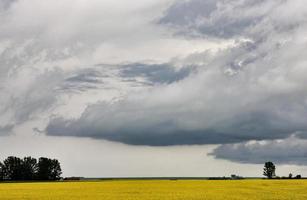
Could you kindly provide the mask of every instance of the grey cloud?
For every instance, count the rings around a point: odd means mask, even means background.
[[[10,6],[13,6],[11,5],[15,3],[19,0],[1,0],[0,3],[0,12],[2,10],[6,10],[10,8]]]
[[[220,38],[244,37],[250,34],[250,31],[266,20],[268,16],[273,9],[281,5],[286,1],[282,0],[273,1],[265,0],[247,0],[239,1],[233,0],[229,1],[221,0],[191,0],[189,1],[179,1],[172,6],[166,11],[165,16],[161,19],[159,23],[168,25],[177,29],[179,34],[201,37],[206,36]]]
[[[0,126],[0,136],[8,135],[12,133],[14,126],[15,125],[7,125],[5,126]]]
[[[66,0],[56,3],[52,0],[41,1],[31,0],[27,1],[15,0],[0,0],[0,109],[1,113],[0,120],[0,126],[5,127],[9,124],[20,125],[31,120],[36,120],[53,114],[54,110],[66,104],[63,99],[71,97],[77,91],[86,92],[91,89],[101,89],[103,74],[96,74],[95,70],[80,70],[80,65],[91,65],[87,68],[95,68],[93,63],[102,62],[107,62],[99,56],[93,54],[112,54],[113,51],[118,53],[118,49],[124,48],[128,49],[136,43],[132,40],[141,43],[154,35],[154,39],[161,39],[153,32],[155,28],[148,22],[157,11],[149,8],[161,8],[165,6],[163,2],[156,1],[151,4],[143,1],[135,1],[139,4],[136,8],[134,3],[128,2],[117,3],[95,0],[90,3],[83,1],[76,3],[71,0]],[[129,84],[118,86],[118,78],[114,76],[108,80],[116,90],[125,90],[119,87],[129,85]],[[98,52],[100,45],[109,47]],[[146,31],[136,35],[135,29]],[[76,10],[67,15],[67,11]],[[127,39],[127,35],[134,36]],[[113,49],[114,45],[119,48]],[[144,15],[148,17],[138,17]]]
[[[97,103],[88,107],[78,119],[52,118],[46,129],[47,135],[64,135],[104,139],[137,145],[159,145],[235,143],[252,140],[275,139],[285,138],[294,132],[306,132],[306,76],[306,5],[302,0],[285,1],[253,0],[234,1],[192,0],[174,4],[160,21],[159,25],[164,29],[166,24],[175,27],[176,31],[188,36],[227,38],[235,43],[216,52],[200,52],[175,61],[183,68],[176,68],[172,62],[161,64],[148,64],[136,63],[121,65],[117,59],[109,69],[102,65],[79,68],[86,63],[105,63],[99,56],[111,50],[112,58],[121,56],[118,50],[123,49],[136,54],[144,49],[152,54],[156,54],[148,49],[147,42],[159,32],[158,40],[165,37],[160,31],[151,26],[143,28],[153,17],[142,18],[144,11],[135,12],[134,8],[126,9],[131,3],[117,5],[115,16],[108,17],[97,7],[106,9],[102,1],[96,1],[85,8],[75,7],[81,11],[66,17],[72,1],[68,0],[59,6],[48,0],[49,6],[37,0],[30,5],[21,0],[12,10],[1,17],[0,50],[1,111],[9,113],[7,118],[0,119],[2,128],[13,122],[20,123],[44,114],[49,116],[63,94],[70,94],[75,91],[84,92],[94,89],[103,96],[106,87],[119,91],[120,100],[109,103]],[[42,13],[32,13],[33,8]],[[145,60],[153,58],[149,56],[139,60]],[[28,28],[19,26],[26,23]],[[141,45],[134,48],[136,42]],[[131,89],[135,85],[141,87]],[[196,71],[193,66],[198,66]],[[128,20],[123,23],[122,19]]]
[[[151,87],[155,84],[166,83],[170,83],[183,78],[189,74],[189,69],[184,69],[177,71],[170,65],[150,65],[138,63],[139,64],[121,65],[105,65],[101,64],[93,66],[84,67],[80,69],[65,71],[58,68],[51,70],[40,72],[34,69],[19,67],[11,70],[2,68],[5,74],[14,73],[14,78],[6,79],[6,76],[3,77],[3,81],[9,81],[13,82],[22,79],[23,74],[31,74],[25,88],[22,81],[14,83],[16,88],[23,88],[18,90],[11,90],[12,84],[3,84],[2,93],[2,103],[1,110],[4,116],[9,116],[2,125],[6,125],[7,123],[20,124],[34,118],[42,112],[44,113],[49,112],[56,108],[59,103],[62,103],[60,99],[64,94],[85,93],[90,90],[102,91],[106,89],[120,90],[121,84],[128,88],[137,86],[140,87]],[[18,67],[24,65],[15,60]],[[139,78],[144,79],[142,83]]]
[[[170,63],[162,64],[130,63],[132,64],[114,65],[98,64],[94,66],[88,67],[84,69],[73,72],[71,76],[65,79],[60,88],[61,90],[74,91],[84,91],[92,89],[97,89],[106,87],[110,87],[108,81],[117,79],[118,82],[126,83],[126,85],[131,85],[131,87],[135,86],[134,83],[139,87],[144,86],[144,87],[157,85],[158,84],[170,84],[181,80],[189,76],[191,73],[196,71],[196,67],[191,66],[178,69]]]
[[[104,83],[102,78],[107,76],[102,74],[98,71],[92,68],[88,68],[83,70],[78,70],[77,72],[73,72],[72,75],[64,80],[60,87],[61,90],[73,92],[74,91],[85,91],[93,89],[98,89],[100,85],[103,85]]]
[[[307,80],[303,74],[307,73],[305,51],[307,42],[305,36],[306,25],[303,21],[306,13],[306,6],[299,0],[294,1],[282,1],[275,7],[267,1],[261,1],[257,3],[253,1],[241,1],[230,5],[236,6],[246,12],[265,9],[259,14],[263,15],[263,20],[256,27],[248,28],[248,34],[242,33],[243,38],[247,35],[249,39],[238,41],[232,46],[216,53],[204,52],[181,61],[191,66],[201,63],[196,73],[191,73],[188,77],[166,85],[159,84],[154,87],[131,93],[124,98],[111,104],[103,103],[98,103],[87,108],[80,118],[71,120],[60,118],[52,120],[46,130],[48,135],[64,135],[111,140],[130,144],[145,145],[153,145],[210,144],[243,142],[251,140],[270,140],[286,138],[294,132],[307,132],[307,126],[305,122],[307,106],[307,93],[305,87]],[[151,78],[151,74],[136,68],[130,74],[139,74],[146,77]],[[295,11],[297,15],[293,19],[293,10],[289,9],[292,4],[301,8]],[[288,24],[300,24],[289,31]],[[230,34],[229,37],[237,38],[235,34]],[[280,29],[271,28],[272,24]],[[235,9],[231,15],[236,16]],[[276,15],[283,12],[283,16]],[[261,34],[256,34],[261,30]]]
[[[100,83],[100,81],[96,79],[99,79],[97,78],[102,76],[97,72],[98,71],[91,70],[89,71],[85,71],[84,73],[81,71],[77,73],[80,73],[76,75],[66,79],[66,81],[70,82],[74,82],[89,83]]]
[[[53,119],[46,129],[48,135],[53,136],[60,136],[87,137],[97,139],[101,139],[123,143],[133,145],[161,146],[182,145],[210,144],[219,144],[224,142],[233,143],[237,142],[242,141],[243,138],[235,137],[227,134],[215,132],[214,130],[195,131],[191,131],[169,130],[170,123],[158,124],[152,127],[148,126],[145,128],[134,127],[130,128],[127,127],[108,132],[102,131],[101,132],[101,128],[96,127],[89,127],[89,125],[80,124],[81,120],[79,121],[69,121],[62,118],[56,118],[58,119]],[[164,129],[168,129],[167,133]]]
[[[136,145],[164,146],[173,145],[208,144],[218,144],[233,143],[252,140],[274,139],[285,138],[295,131],[302,130],[307,130],[307,127],[304,122],[299,122],[286,116],[280,116],[276,113],[272,113],[272,110],[266,111],[264,110],[260,111],[240,113],[237,115],[232,115],[225,119],[220,120],[226,116],[219,116],[214,110],[211,116],[204,115],[201,110],[194,113],[189,109],[182,112],[176,111],[176,108],[166,108],[157,107],[149,108],[140,100],[136,103],[126,102],[118,103],[114,106],[105,104],[97,104],[88,108],[78,120],[66,120],[62,118],[52,119],[46,130],[48,135],[59,136],[66,136],[89,137],[97,139],[102,139]],[[220,119],[211,125],[188,128],[188,124],[197,124],[206,123],[206,120],[217,120],[213,118]],[[269,104],[277,104],[278,102],[274,101]],[[282,110],[282,107],[277,108]],[[268,102],[261,102],[265,104]]]
[[[120,76],[124,78],[129,78],[142,77],[154,84],[170,84],[174,82],[179,81],[187,77],[194,71],[194,67],[186,67],[176,70],[174,66],[171,66],[171,64],[152,64],[132,63],[134,64],[125,65],[121,67]]]
[[[198,74],[193,74],[185,79],[163,87],[154,88],[148,91],[132,95],[128,98],[110,105],[105,103],[89,106],[79,119],[71,120],[60,118],[52,120],[46,130],[48,135],[63,135],[104,139],[137,145],[155,145],[153,146],[192,144],[207,144],[232,143],[252,140],[273,139],[284,138],[296,131],[307,130],[304,120],[306,105],[304,101],[306,94],[302,82],[290,79],[282,85],[271,83],[279,80],[270,76],[271,70],[264,69],[270,64],[262,61],[269,55],[262,53],[262,49],[250,43],[245,43],[235,48],[223,51],[219,55],[215,55],[206,68],[200,70]],[[290,90],[286,89],[291,81],[296,81],[298,85]],[[224,71],[230,68],[237,73],[230,75]],[[282,70],[286,66],[276,66],[278,70]],[[263,68],[255,70],[261,62]],[[283,73],[277,75],[284,77]]]
[[[203,16],[208,18],[217,8],[217,5],[218,1],[214,0],[194,0],[192,1],[178,1],[175,3],[165,12],[165,16],[161,19],[160,18],[160,23],[172,24],[177,25],[184,26],[198,19],[198,18]]]
[[[24,90],[17,92],[19,93],[13,91],[10,95],[10,100],[6,106],[9,109],[8,112],[13,112],[14,118],[15,123],[18,124],[22,123],[32,118],[41,112],[45,112],[53,106],[54,106],[57,101],[58,94],[56,91],[56,87],[60,84],[64,76],[64,72],[55,70],[52,72],[47,72],[40,74],[36,75],[36,76]]]
[[[271,161],[278,164],[282,164],[307,165],[307,141],[298,138],[294,136],[282,140],[264,141],[252,141],[244,143],[232,144],[228,144],[222,145],[217,148],[211,153],[209,154],[219,159],[224,159],[236,162],[245,163],[259,164],[263,164],[264,162]]]

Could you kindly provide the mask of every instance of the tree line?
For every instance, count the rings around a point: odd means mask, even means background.
[[[0,181],[30,181],[37,180],[50,181],[57,180],[61,179],[62,172],[60,162],[56,159],[52,159],[44,157],[41,157],[38,159],[31,157],[24,157],[23,159],[13,156],[9,156],[2,162],[0,162]]]
[[[276,167],[273,162],[269,161],[270,162],[266,162],[263,169],[263,175],[267,177],[269,179],[274,179],[272,178],[279,179],[280,177],[276,176],[275,170],[276,172]],[[288,177],[282,177],[284,179],[292,179],[292,178],[296,179],[300,179],[302,178],[301,175],[296,175],[294,178],[292,173],[290,173]]]

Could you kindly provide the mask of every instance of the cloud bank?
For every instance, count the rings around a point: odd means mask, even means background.
[[[198,66],[198,71],[182,80],[166,85],[161,85],[135,93],[131,93],[125,98],[111,104],[99,103],[88,107],[79,119],[71,119],[56,118],[51,121],[46,130],[49,135],[63,135],[104,139],[137,145],[152,145],[156,146],[194,144],[219,144],[243,142],[251,140],[269,140],[286,138],[295,132],[299,131],[305,134],[307,127],[305,122],[307,94],[305,88],[306,80],[303,75],[307,72],[304,50],[307,44],[307,40],[305,36],[307,29],[305,18],[307,11],[303,1],[254,1],[250,0],[238,1],[203,1],[193,0],[174,3],[158,23],[170,25],[181,35],[192,36],[181,29],[194,30],[202,37],[213,38],[231,38],[236,42],[231,46],[215,53],[208,51],[196,54],[192,54],[177,62]]]
[[[301,148],[307,135],[307,98],[306,83],[307,63],[305,54],[307,46],[307,8],[304,0],[228,0],[171,0],[167,1],[147,0],[136,0],[118,3],[106,0],[81,1],[64,0],[60,2],[32,0],[0,1],[0,112],[0,135],[18,133],[22,125],[34,123],[34,130],[44,130],[48,136],[61,136],[84,137],[113,141],[134,145],[167,146],[172,145],[223,144],[211,154],[221,158],[241,162],[251,162],[246,155],[260,157],[253,162],[259,163],[263,153],[256,149],[267,148],[271,145],[278,150],[280,144],[295,143]],[[303,154],[293,146],[291,157],[299,157],[297,164],[302,164]],[[283,163],[275,151],[267,149],[272,152],[271,157]],[[250,155],[242,152],[249,152],[251,141],[254,141]],[[284,163],[294,163],[292,159],[284,159]],[[293,133],[297,135],[295,139],[289,138]],[[268,141],[267,145],[263,145],[262,141]]]
[[[292,136],[283,140],[259,141],[252,141],[243,143],[235,144],[230,144],[222,145],[209,154],[214,156],[216,158],[229,160],[234,162],[245,163],[262,164],[268,161],[272,161],[275,163],[280,164],[307,165],[307,151],[306,147],[307,141],[298,138],[294,136]]]

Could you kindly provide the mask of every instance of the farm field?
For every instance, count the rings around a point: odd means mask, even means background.
[[[176,181],[166,180],[135,180],[129,181],[126,180],[122,181],[98,181],[93,182],[89,181],[79,182],[33,183],[0,183],[0,200],[7,200],[80,200],[122,200],[199,200],[240,200],[244,199],[253,200],[303,200],[307,199],[307,180],[246,180],[230,181],[224,180],[218,181],[196,180],[180,180]]]

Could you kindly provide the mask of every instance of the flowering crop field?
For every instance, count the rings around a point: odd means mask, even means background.
[[[242,180],[234,181],[224,180],[218,181],[196,180],[180,180],[176,181],[166,180],[137,180],[129,181],[126,180],[122,181],[105,181],[93,182],[89,181],[79,182],[29,183],[0,183],[0,200],[89,200],[165,200],[240,200],[244,199],[253,200],[307,200],[307,181],[303,180]]]

